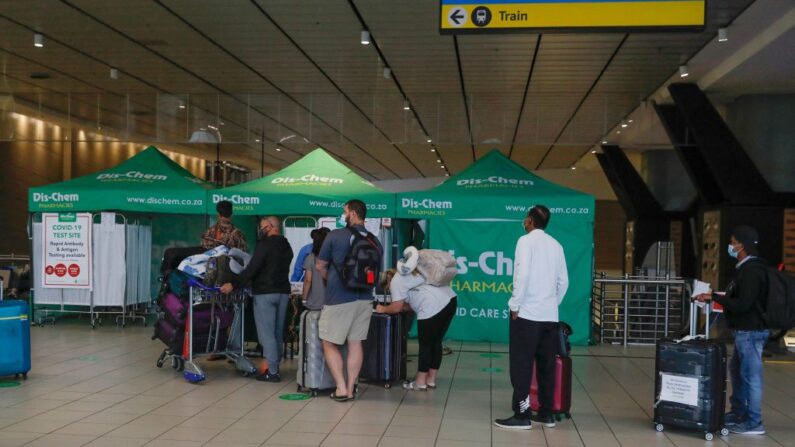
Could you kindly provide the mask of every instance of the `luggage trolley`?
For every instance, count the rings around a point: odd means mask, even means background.
[[[209,287],[192,278],[188,281],[189,289],[189,295],[188,318],[185,326],[182,353],[175,353],[169,348],[164,349],[157,361],[157,366],[162,367],[166,359],[170,356],[172,369],[183,372],[183,376],[189,383],[198,383],[206,379],[205,371],[193,361],[198,357],[218,354],[226,356],[245,377],[256,373],[256,367],[244,356],[245,342],[245,330],[243,318],[245,310],[245,301],[249,294],[248,290],[236,290],[229,294],[222,294],[217,287]],[[211,320],[209,326],[205,346],[194,346],[194,327],[193,323],[194,307],[201,304],[211,304]],[[232,330],[228,339],[222,332],[227,330],[221,328],[221,318],[215,315],[216,310],[227,309],[234,306],[234,316],[231,326]]]

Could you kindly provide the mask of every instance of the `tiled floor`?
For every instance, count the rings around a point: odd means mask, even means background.
[[[158,369],[153,365],[163,346],[150,340],[151,328],[99,328],[93,331],[84,324],[61,323],[33,330],[33,369],[28,381],[15,388],[0,388],[0,446],[49,446],[66,447],[83,445],[116,447],[155,446],[346,446],[424,447],[429,446],[689,446],[702,445],[761,446],[795,446],[795,364],[767,363],[765,370],[765,420],[769,435],[762,437],[729,436],[708,443],[694,433],[670,431],[655,433],[651,423],[654,353],[648,348],[623,349],[607,346],[574,349],[573,418],[550,430],[536,426],[529,432],[512,432],[492,427],[491,420],[509,414],[510,386],[504,345],[452,343],[455,353],[445,358],[438,390],[407,393],[398,387],[387,390],[378,386],[363,386],[360,399],[340,405],[323,396],[307,401],[285,401],[278,396],[296,391],[293,379],[274,385],[241,378],[224,362],[204,363],[209,379],[202,385],[189,385],[173,369]],[[294,359],[283,366],[283,377],[292,379],[296,367]]]

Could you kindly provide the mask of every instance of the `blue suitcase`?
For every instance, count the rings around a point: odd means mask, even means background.
[[[20,374],[26,380],[31,367],[30,328],[28,302],[17,300],[0,301],[0,377],[13,375],[17,378]]]
[[[404,312],[397,315],[392,315],[373,313],[370,324],[367,340],[363,341],[364,358],[359,378],[373,382],[382,382],[387,389],[392,381],[406,380],[407,346],[408,313]]]

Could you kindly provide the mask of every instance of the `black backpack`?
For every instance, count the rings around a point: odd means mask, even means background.
[[[773,268],[767,268],[768,287],[767,294],[762,312],[763,317],[766,324],[769,329],[780,329],[787,330],[795,327],[795,276]]]
[[[342,267],[336,265],[333,261],[331,262],[340,277],[344,286],[349,289],[358,290],[371,290],[375,287],[379,277],[381,268],[381,250],[378,244],[377,239],[372,233],[368,232],[364,236],[358,231],[351,228],[346,228],[354,236],[344,260]]]

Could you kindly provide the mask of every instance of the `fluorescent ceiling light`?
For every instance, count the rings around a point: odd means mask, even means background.
[[[723,27],[718,29],[718,42],[724,42],[728,41],[728,32],[727,28]]]
[[[683,78],[689,76],[688,66],[686,65],[680,65],[679,68],[679,76]]]
[[[361,30],[361,44],[365,45],[369,45],[371,43],[370,39],[370,35],[369,31],[365,30]]]
[[[43,35],[38,33],[34,33],[34,46],[40,48],[44,47],[44,37]]]

